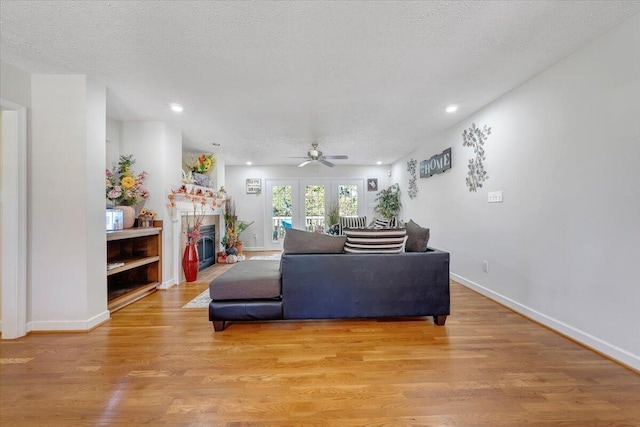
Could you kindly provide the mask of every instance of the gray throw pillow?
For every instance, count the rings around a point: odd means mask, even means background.
[[[346,236],[336,236],[304,231],[290,228],[286,230],[283,246],[284,253],[313,254],[336,254],[343,253],[346,240]]]
[[[406,224],[407,240],[405,250],[407,252],[426,252],[430,235],[430,231],[428,228],[424,228],[415,223],[412,219]]]

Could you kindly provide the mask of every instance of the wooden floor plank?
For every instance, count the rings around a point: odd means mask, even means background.
[[[157,292],[114,313],[110,321],[88,333],[31,334],[24,338],[0,341],[0,424],[6,426],[61,425],[153,425],[358,426],[366,425],[487,426],[640,426],[640,375],[511,311],[452,281],[452,313],[444,327],[434,326],[432,318],[253,322],[232,322],[224,332],[214,333],[205,309],[180,308],[207,288],[208,279],[231,267],[217,265],[200,274],[199,281]]]

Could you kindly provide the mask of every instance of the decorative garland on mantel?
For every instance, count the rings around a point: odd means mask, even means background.
[[[473,147],[475,156],[475,158],[469,159],[468,170],[468,176],[466,179],[466,184],[470,192],[475,192],[478,188],[482,188],[483,184],[489,177],[484,169],[483,161],[485,160],[485,154],[483,146],[485,141],[491,133],[491,128],[484,125],[482,129],[476,127],[475,123],[472,123],[472,126],[467,130],[463,130],[463,147]]]

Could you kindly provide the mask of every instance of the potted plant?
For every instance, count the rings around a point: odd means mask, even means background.
[[[378,203],[374,210],[384,218],[390,220],[396,217],[401,209],[400,192],[400,188],[398,182],[385,189],[380,191],[377,195],[376,200]]]
[[[340,215],[339,210],[339,206],[336,204],[331,204],[331,205],[326,215],[326,224],[328,228],[328,234],[338,234],[339,230]]]
[[[235,204],[230,197],[225,200],[225,211],[224,215],[225,223],[225,235],[222,240],[222,243],[225,247],[227,254],[233,254],[242,255],[243,251],[243,243],[240,239],[241,233],[254,223],[254,221],[248,222],[242,220],[238,220],[236,213],[236,208]]]
[[[243,231],[244,231],[254,223],[254,221],[248,222],[242,220],[238,220],[236,223],[236,242],[235,246],[238,251],[238,255],[242,257],[243,253],[244,244],[242,240],[240,240],[240,236]]]

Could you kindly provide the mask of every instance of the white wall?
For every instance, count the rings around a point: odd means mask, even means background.
[[[0,90],[1,98],[5,99],[28,108],[31,104],[31,78],[29,74],[24,71],[4,62],[0,62]]]
[[[87,297],[87,311],[89,316],[96,313],[103,313],[106,309],[108,294],[105,270],[105,261],[107,257],[103,214],[105,206],[105,199],[104,195],[105,179],[104,174],[97,173],[98,168],[91,166],[105,164],[106,160],[105,142],[106,126],[106,87],[88,78],[86,88],[87,122],[85,174],[86,186],[85,201],[87,222],[86,235],[88,247],[86,287]]]
[[[163,284],[167,286],[177,283],[171,262],[173,250],[172,231],[173,224],[166,206],[166,195],[173,188],[177,188],[181,183],[181,169],[182,135],[180,131],[168,127],[164,122],[154,121],[137,121],[133,122],[122,122],[122,140],[120,146],[120,153],[124,155],[133,154],[136,161],[133,167],[134,172],[138,174],[145,170],[148,174],[145,184],[151,194],[144,204],[145,208],[155,211],[158,215],[157,219],[164,220],[163,241]]]
[[[323,166],[309,166],[302,168],[294,166],[226,166],[225,177],[227,195],[232,197],[236,204],[236,209],[239,219],[249,222],[256,221],[253,225],[242,234],[245,242],[245,249],[261,249],[265,247],[264,236],[265,236],[264,227],[266,195],[264,190],[266,179],[276,179],[327,178],[336,179],[345,178],[352,179],[356,178],[364,181],[368,178],[377,178],[380,190],[395,182],[393,177],[387,177],[388,166],[337,166],[330,168]],[[260,194],[246,194],[246,178],[261,178],[263,190]],[[368,192],[365,188],[364,193],[367,218],[373,218],[373,205],[377,192]],[[406,191],[406,187],[402,186],[402,190]],[[256,239],[252,238],[255,233]]]
[[[30,308],[28,315],[32,330],[86,330],[107,319],[106,302],[106,276],[104,272],[104,261],[106,254],[102,216],[104,185],[104,178],[93,165],[104,165],[105,88],[88,82],[84,75],[31,75],[31,139],[29,173],[30,232],[29,236]]]
[[[117,163],[120,155],[120,146],[122,138],[122,122],[109,117],[106,117],[106,169],[111,169],[114,163]]]
[[[461,282],[628,365],[640,370],[640,334],[636,331],[640,320],[640,291],[637,268],[640,263],[640,25],[640,14],[628,21],[449,130],[430,139],[411,156],[421,161],[448,147],[453,147],[453,168],[445,174],[419,180],[419,195],[413,201],[403,198],[406,214],[420,224],[431,228],[431,245],[451,252],[451,273]],[[486,168],[490,177],[483,189],[471,194],[465,186],[468,159],[472,157],[471,149],[462,147],[462,131],[473,123],[491,126],[493,131],[486,144]],[[393,172],[402,175],[401,184],[408,183],[407,158],[393,165]],[[487,191],[504,190],[504,204],[487,204]],[[489,261],[489,274],[482,271],[482,260]]]

